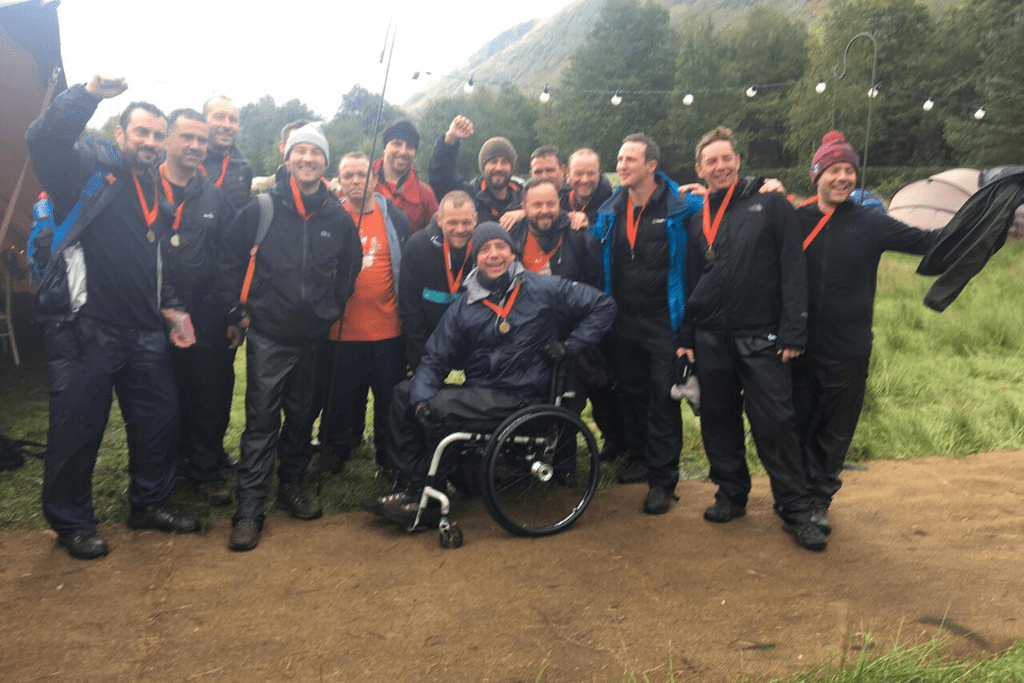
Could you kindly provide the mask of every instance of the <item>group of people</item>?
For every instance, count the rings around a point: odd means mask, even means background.
[[[472,121],[459,115],[432,147],[427,184],[415,172],[419,133],[408,118],[387,124],[381,159],[350,151],[339,159],[333,184],[326,179],[332,156],[320,122],[296,121],[281,131],[282,163],[269,190],[251,197],[252,171],[237,147],[238,109],[223,96],[166,115],[148,102],[131,102],[120,117],[114,143],[78,138],[100,101],[126,91],[124,80],[98,77],[59,94],[26,135],[36,173],[53,204],[53,225],[33,233],[36,321],[44,326],[50,388],[50,419],[43,491],[43,511],[70,556],[88,560],[108,553],[92,504],[91,475],[116,390],[129,438],[129,527],[191,534],[201,526],[169,503],[176,480],[191,484],[213,505],[236,505],[228,547],[242,552],[257,547],[278,461],[275,504],[301,520],[317,519],[323,512],[303,488],[305,475],[340,473],[362,438],[368,392],[374,392],[373,445],[378,465],[396,477],[393,490],[362,500],[362,508],[408,526],[433,520],[419,505],[425,484],[443,485],[460,463],[446,456],[431,483],[426,480],[434,443],[453,430],[491,430],[512,412],[546,397],[554,362],[571,362],[604,440],[602,460],[623,459],[621,482],[648,482],[644,513],[666,514],[675,498],[682,441],[681,408],[670,387],[690,364],[701,384],[700,421],[704,445],[718,492],[703,518],[720,524],[744,515],[750,486],[743,421],[745,411],[785,529],[805,548],[823,551],[832,525],[828,513],[863,400],[871,343],[871,319],[878,262],[885,249],[924,253],[935,237],[851,202],[860,159],[840,132],[826,134],[810,169],[818,194],[795,211],[776,182],[741,176],[736,141],[725,127],[708,132],[696,147],[697,184],[680,187],[659,169],[659,145],[642,133],[625,136],[615,164],[620,184],[613,192],[594,150],[578,149],[562,164],[557,148],[541,147],[531,155],[529,181],[514,179],[517,151],[506,137],[490,137],[478,153],[479,177],[466,183],[456,166],[461,142],[475,134]],[[234,384],[233,357],[246,342],[246,421],[237,462],[223,450]],[[320,456],[313,461],[312,429],[320,415]],[[466,375],[459,387],[444,383],[452,368]],[[234,469],[237,502],[224,482]]]

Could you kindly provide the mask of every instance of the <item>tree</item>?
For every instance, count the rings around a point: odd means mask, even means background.
[[[271,175],[282,161],[278,146],[281,128],[286,124],[299,119],[315,120],[318,118],[310,108],[297,99],[293,99],[278,108],[272,96],[266,95],[256,102],[244,105],[240,110],[240,119],[241,127],[237,143],[244,156],[249,160],[255,175]]]

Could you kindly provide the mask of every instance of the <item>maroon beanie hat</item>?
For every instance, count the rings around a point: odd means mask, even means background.
[[[816,152],[813,158],[810,174],[813,183],[816,184],[821,175],[828,167],[838,163],[851,163],[859,172],[859,157],[842,132],[833,130],[823,137],[821,145]]]

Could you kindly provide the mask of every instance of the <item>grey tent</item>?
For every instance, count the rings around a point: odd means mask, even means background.
[[[980,187],[981,172],[975,169],[957,168],[938,173],[929,178],[911,183],[900,189],[893,197],[890,203],[888,213],[893,217],[909,225],[924,229],[942,229],[960,208]]]

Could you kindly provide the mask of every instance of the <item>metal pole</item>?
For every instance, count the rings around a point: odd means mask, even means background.
[[[873,101],[877,95],[877,89],[876,75],[878,56],[878,48],[877,41],[871,33],[863,32],[854,36],[846,46],[843,57],[843,70],[840,75],[838,66],[834,67],[833,74],[836,79],[840,80],[845,77],[847,69],[847,58],[850,47],[859,38],[865,37],[871,41],[873,48],[873,56],[871,80],[868,98],[868,106],[865,143],[862,166],[860,175],[861,181],[861,202],[863,202],[865,193],[868,164],[868,158],[871,124],[871,114]]]

